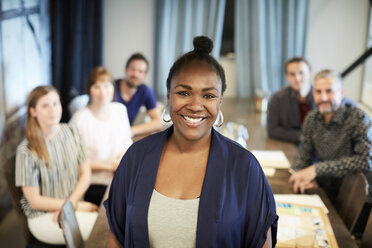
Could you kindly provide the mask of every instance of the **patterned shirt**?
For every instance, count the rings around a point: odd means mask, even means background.
[[[314,157],[321,161],[314,164],[317,176],[336,178],[343,178],[346,174],[361,170],[369,179],[372,172],[372,125],[371,120],[365,112],[355,107],[347,105],[338,109],[328,124],[324,120],[322,114],[316,110],[310,111],[305,120],[303,127],[300,146],[293,163],[292,168],[295,170],[299,170],[311,165]]]
[[[27,139],[21,142],[17,149],[16,158],[16,186],[34,186],[40,188],[40,195],[60,199],[66,199],[73,191],[78,180],[79,172],[79,165],[86,160],[86,152],[85,147],[76,129],[66,124],[62,124],[59,133],[54,137],[46,141],[46,144],[50,158],[50,163],[46,165],[45,161],[32,152],[28,147]],[[21,205],[24,212],[27,217],[36,217],[46,212],[37,210],[31,208],[24,195],[21,200]]]

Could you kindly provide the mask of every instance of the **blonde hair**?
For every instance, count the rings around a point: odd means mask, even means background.
[[[28,144],[28,148],[34,153],[41,158],[47,163],[49,163],[50,159],[43,134],[39,124],[36,118],[31,115],[30,109],[35,108],[37,103],[40,98],[51,92],[55,92],[59,94],[57,90],[53,86],[47,85],[49,86],[39,86],[32,90],[27,99],[27,113],[25,127],[25,134]]]

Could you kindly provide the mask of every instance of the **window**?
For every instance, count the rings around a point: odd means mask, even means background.
[[[372,60],[372,56],[369,56],[365,62],[364,67],[363,83],[361,93],[361,102],[367,106],[371,111],[372,109]],[[371,8],[370,14],[369,27],[367,41],[367,47],[370,48],[372,47],[372,10]]]
[[[19,119],[24,116],[26,96],[35,86],[43,84],[50,84],[51,65],[51,55],[48,0],[0,0],[0,142],[0,158],[4,158],[14,147],[19,142],[21,130]]]
[[[372,56],[369,56],[365,62],[364,65],[363,86],[362,84],[361,99],[362,103],[366,105],[371,111],[372,109],[372,60]],[[367,48],[372,48],[372,6],[369,13],[369,24],[367,42]]]
[[[21,114],[20,111],[25,102],[26,97],[32,88],[38,85],[50,83],[50,64],[51,52],[49,39],[50,29],[49,31],[48,1],[44,0],[0,0],[0,101],[0,138],[3,134],[8,122]]]

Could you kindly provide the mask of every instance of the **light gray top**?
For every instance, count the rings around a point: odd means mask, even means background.
[[[187,200],[182,200],[168,197],[161,194],[154,189],[152,195],[149,206],[148,215],[148,228],[150,244],[150,248],[167,247],[190,248],[196,246],[196,238],[197,222],[199,202],[199,198]]]
[[[16,158],[16,176],[15,180],[16,186],[31,186],[40,187],[40,195],[61,199],[66,199],[72,192],[77,182],[79,174],[79,165],[86,160],[86,150],[81,138],[77,130],[66,124],[61,124],[60,130],[56,136],[46,141],[48,152],[51,160],[49,164],[32,152],[28,147],[27,139],[21,142],[17,149]],[[34,217],[46,212],[37,210],[31,208],[25,197],[22,197],[21,204],[24,212],[27,217]]]

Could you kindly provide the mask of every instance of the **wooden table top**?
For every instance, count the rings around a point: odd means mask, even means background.
[[[251,101],[247,100],[224,99],[223,103],[221,108],[225,117],[225,122],[232,120],[237,123],[245,125],[247,127],[249,134],[249,138],[247,142],[247,146],[248,150],[258,149],[259,150],[282,150],[285,154],[290,162],[292,162],[296,152],[296,148],[292,143],[275,140],[267,138],[266,127],[266,113],[258,113],[254,111],[254,106]],[[328,216],[331,224],[339,247],[342,248],[350,248],[357,247],[345,225],[323,190],[320,188],[315,188],[308,191],[309,194],[318,194],[326,205],[329,211]],[[109,229],[104,207],[101,205],[96,223],[89,238],[86,243],[86,247],[105,247],[108,235]],[[273,177],[268,177],[268,181],[274,194],[293,194],[292,188],[288,181],[290,175],[288,170],[278,169]],[[108,192],[106,192],[105,198],[107,198]]]

